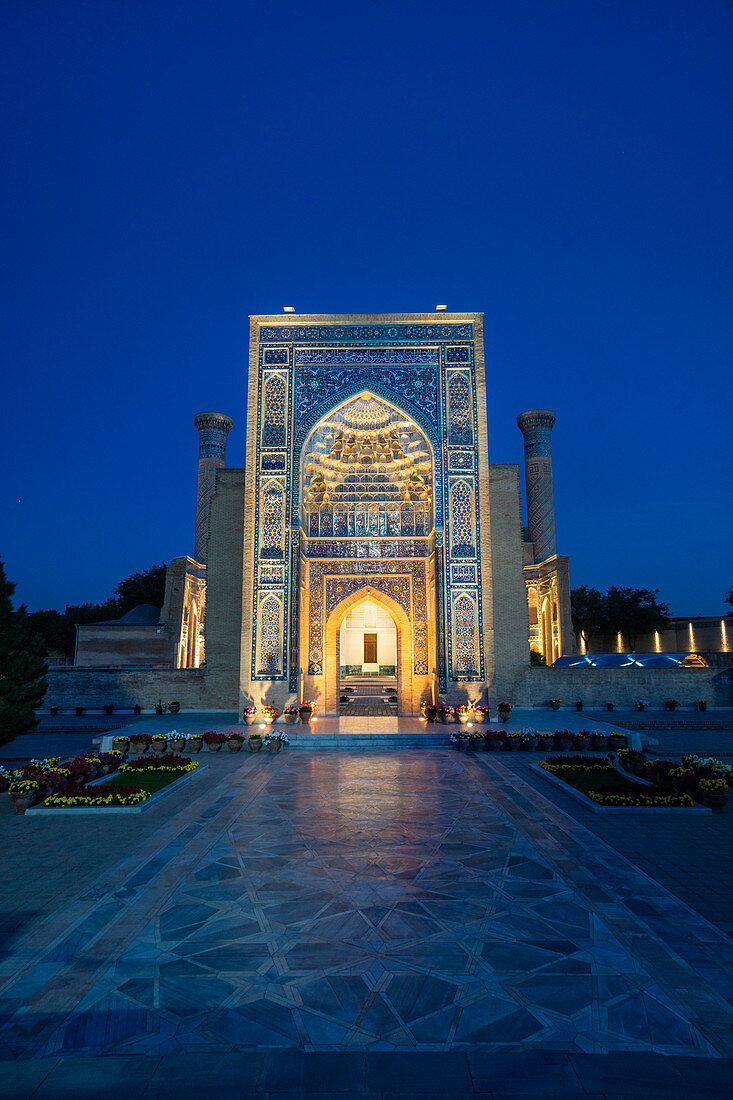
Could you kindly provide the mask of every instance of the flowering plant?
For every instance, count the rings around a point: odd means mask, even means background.
[[[117,743],[126,742],[130,741],[129,735],[118,735],[113,737],[113,744]]]
[[[724,779],[717,777],[711,778],[702,778],[698,781],[698,785],[701,791],[705,793],[723,792],[727,790],[727,784]]]
[[[202,733],[191,733],[186,736],[186,741],[193,741],[202,740]]]
[[[212,731],[203,733],[203,742],[208,745],[213,744],[222,744],[226,739],[226,735],[219,732]]]
[[[237,741],[244,742],[244,736],[241,732],[233,731],[227,735],[227,739],[231,741]]]
[[[506,714],[510,713],[512,708],[511,705],[505,702],[500,702],[498,705],[498,710]]]
[[[298,713],[298,706],[293,704],[288,704],[290,705],[285,706],[283,713],[290,715]]]
[[[37,791],[39,787],[39,781],[35,779],[25,778],[17,778],[10,781],[9,788],[11,793],[23,793]]]
[[[130,740],[132,744],[145,743],[148,747],[152,742],[152,736],[146,733],[139,733],[133,732],[130,736]]]
[[[470,713],[471,707],[467,704],[463,703],[455,706],[455,712],[462,716],[466,716]]]
[[[477,704],[473,704],[473,710],[478,713],[485,714],[490,714],[490,708],[488,705],[475,703]]]
[[[250,733],[248,736],[248,741],[251,740],[262,740],[261,734],[257,733]]]
[[[278,718],[279,712],[272,704],[264,704],[262,708],[263,712],[271,717],[273,721],[277,716]]]
[[[182,730],[174,729],[168,732],[167,738],[168,742],[174,742],[183,741],[187,739],[184,731]],[[157,736],[164,736],[162,735],[153,735],[153,739],[155,740]],[[201,736],[195,734],[191,736]]]
[[[599,805],[622,807],[628,806],[643,807],[688,807],[694,805],[693,799],[687,794],[656,794],[631,791],[624,793],[590,790],[586,793],[590,799]]]
[[[121,765],[120,773],[141,772],[188,772],[198,768],[198,763],[187,758],[171,754],[167,754],[138,759]]]
[[[158,733],[151,735],[151,742],[155,742],[166,741],[168,740],[168,735]]]
[[[46,799],[45,806],[53,808],[60,808],[86,806],[134,805],[146,800],[150,797],[150,793],[139,788],[119,786],[108,784],[90,787],[79,785],[70,786],[67,792],[55,794]]]
[[[311,700],[304,700],[302,704],[298,708],[299,711],[303,711],[310,710],[311,714],[315,711],[315,701]]]
[[[245,716],[249,715],[250,716],[255,715],[257,710],[256,706],[250,704],[243,707],[243,715]]]
[[[455,708],[450,705],[442,703],[438,707],[438,709],[441,713],[452,714],[455,712]]]
[[[451,743],[458,745],[468,740],[469,734],[462,730],[451,732]]]
[[[634,701],[634,705],[635,709],[639,711],[643,711],[651,704],[646,700],[638,699]]]
[[[279,734],[267,733],[263,738],[263,745],[266,747],[274,743],[279,743],[281,739]]]

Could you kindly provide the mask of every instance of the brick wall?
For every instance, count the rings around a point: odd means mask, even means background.
[[[536,667],[529,670],[516,684],[513,697],[506,699],[519,705],[542,705],[552,697],[560,697],[565,705],[574,705],[576,699],[581,699],[585,706],[603,706],[609,701],[619,708],[631,708],[636,699],[646,699],[653,707],[661,706],[666,699],[674,698],[687,707],[700,699],[706,699],[709,706],[733,706],[733,691],[729,684],[713,684],[720,671],[716,669],[619,669],[569,668],[561,669]]]
[[[489,510],[491,527],[491,586],[495,664],[494,679],[489,684],[489,697],[496,703],[498,695],[508,700],[514,686],[529,668],[529,630],[528,609],[523,571],[521,513],[519,486],[519,466],[512,464],[490,464],[489,469],[488,485],[482,480],[482,513]]]
[[[67,667],[49,670],[49,685],[43,706],[58,705],[62,710],[78,705],[97,708],[109,703],[122,708],[137,705],[149,710],[159,700],[178,699],[184,709],[218,709],[226,704],[216,701],[212,689],[216,685],[209,682],[203,669],[168,669],[164,670]]]

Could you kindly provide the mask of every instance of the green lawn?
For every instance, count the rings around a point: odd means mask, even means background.
[[[122,774],[107,782],[112,786],[139,788],[153,794],[190,772],[154,772],[136,771]]]

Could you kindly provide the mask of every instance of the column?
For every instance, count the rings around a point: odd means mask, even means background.
[[[226,438],[233,425],[232,419],[228,415],[212,412],[201,412],[194,417],[194,424],[199,434],[198,484],[196,516],[194,558],[197,562],[205,564],[206,560],[211,500],[215,486],[216,470],[225,466]]]
[[[517,417],[517,424],[524,437],[525,472],[529,536],[534,545],[534,562],[539,563],[556,554],[556,541],[551,446],[551,431],[556,419],[553,411],[537,409],[524,412]]]

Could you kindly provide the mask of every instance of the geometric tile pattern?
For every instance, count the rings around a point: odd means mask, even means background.
[[[402,753],[297,752],[248,756],[195,775],[188,804],[144,851],[126,856],[111,876],[115,888],[91,888],[53,917],[50,930],[36,929],[10,947],[2,963],[3,1057],[273,1050],[461,1050],[482,1044],[491,1052],[525,1046],[580,1052],[628,1051],[712,1055],[733,1051],[733,1009],[729,996],[713,992],[702,975],[713,957],[730,973],[729,941],[669,895],[643,892],[650,880],[619,858],[612,866],[614,895],[604,877],[607,846],[569,819],[559,826],[554,808],[494,760],[446,751]],[[688,963],[666,939],[682,926],[698,947]],[[625,898],[651,899],[634,909]]]

